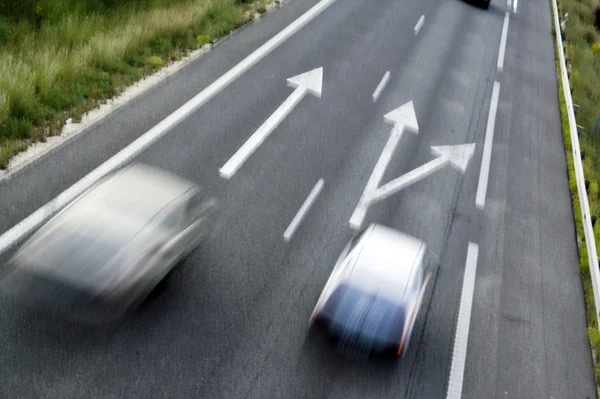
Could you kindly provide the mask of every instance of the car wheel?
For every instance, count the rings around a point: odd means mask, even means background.
[[[483,0],[481,5],[483,9],[488,9],[490,5],[491,1],[492,0]]]
[[[139,308],[144,308],[150,305],[153,301],[159,297],[161,293],[165,291],[168,283],[168,277],[170,273],[167,273],[164,277],[159,280],[152,283],[145,287],[143,291],[132,301],[126,309],[124,316],[129,317]]]

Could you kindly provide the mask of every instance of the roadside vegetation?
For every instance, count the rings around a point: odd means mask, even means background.
[[[600,171],[599,157],[600,153],[600,118],[600,88],[600,0],[558,0],[559,20],[563,20],[564,14],[568,13],[563,36],[567,67],[570,72],[570,84],[572,92],[573,103],[579,105],[580,109],[576,117],[578,125],[584,128],[583,133],[580,137],[580,144],[589,203],[592,215],[600,215],[599,181]],[[585,296],[588,330],[593,355],[596,384],[600,386],[600,333],[597,320],[586,245],[577,189],[566,104],[563,92],[562,80],[559,75],[559,98],[562,121],[563,138],[566,152],[570,189],[579,245],[580,269]],[[600,221],[594,225],[595,242],[600,244]],[[557,52],[557,70],[560,71]],[[556,34],[553,27],[552,34]]]
[[[32,143],[60,133],[67,119],[79,120],[84,113],[117,94],[125,88],[158,68],[222,37],[253,19],[256,13],[263,14],[272,0],[0,0],[0,169],[6,168],[9,160]]]

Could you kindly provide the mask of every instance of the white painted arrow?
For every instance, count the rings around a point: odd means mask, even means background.
[[[369,179],[353,215],[350,221],[350,225],[354,228],[358,229],[365,215],[370,202],[369,198],[374,190],[378,187],[383,175],[400,140],[402,135],[405,130],[417,134],[419,129],[413,102],[411,101],[395,109],[384,116],[385,121],[393,126],[390,136],[376,165]]]
[[[438,155],[437,158],[417,168],[374,190],[369,200],[372,202],[382,200],[410,185],[419,181],[432,174],[448,164],[454,167],[464,173],[469,162],[474,152],[475,143],[449,146],[439,146],[431,147],[432,152]]]
[[[288,115],[306,95],[309,93],[321,99],[323,74],[323,67],[315,69],[288,79],[287,82],[288,86],[296,89],[280,106],[253,134],[244,144],[227,162],[219,171],[221,177],[228,179],[232,176]]]
[[[431,151],[438,156],[433,160],[399,177],[380,187],[367,191],[363,194],[364,200],[361,198],[362,203],[359,203],[350,221],[350,226],[358,231],[364,218],[367,209],[372,203],[380,201],[417,182],[434,173],[445,166],[449,164],[463,173],[465,172],[469,162],[474,153],[475,147],[475,143],[466,144],[446,146],[437,146],[431,147]]]

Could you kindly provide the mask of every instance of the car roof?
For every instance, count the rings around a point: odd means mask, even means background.
[[[55,231],[75,228],[85,232],[90,232],[110,231],[114,234],[124,239],[131,238],[150,223],[159,213],[195,186],[194,184],[172,174],[144,164],[135,163],[108,175],[73,202],[36,232],[35,236],[42,236]]]
[[[78,200],[74,208],[83,209],[90,207],[99,207],[142,217],[147,219],[153,216],[170,203],[197,186],[193,183],[173,174],[145,164],[134,163],[108,176]]]
[[[402,300],[406,288],[411,279],[414,265],[422,260],[426,246],[424,242],[413,236],[379,224],[373,224],[367,228],[357,244],[357,255],[349,277],[350,283],[369,291],[379,291],[384,295],[397,300]]]

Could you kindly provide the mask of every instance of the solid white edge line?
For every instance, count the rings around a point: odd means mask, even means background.
[[[513,3],[513,13],[517,13],[518,0],[514,0]]]
[[[386,71],[382,79],[374,92],[372,96],[373,98],[373,102],[377,101],[381,93],[387,84],[389,80],[390,76],[390,71]]]
[[[490,107],[483,150],[482,160],[478,185],[476,196],[476,204],[477,208],[482,209],[484,208],[488,183],[490,167],[492,147],[499,97],[500,83],[495,80],[493,89]]]
[[[324,185],[324,180],[321,178],[316,184],[299,210],[284,233],[283,236],[285,241],[287,242],[291,239],[297,228],[311,207],[322,190]]]
[[[511,0],[507,0],[507,10],[510,10],[511,8]]]
[[[422,15],[418,21],[414,28],[415,35],[419,35],[418,34],[422,27],[424,23],[425,15]]]
[[[478,257],[478,245],[469,241],[464,276],[455,335],[453,351],[448,386],[446,399],[460,399],[462,395],[462,391],[469,333],[474,292]]]
[[[506,11],[503,26],[500,45],[497,66],[498,71],[501,72],[503,71],[503,67],[506,47],[507,41],[507,37],[510,14],[509,11]]]
[[[171,129],[225,88],[303,27],[315,18],[337,0],[322,0],[314,6],[231,69],[175,111],[129,145],[56,197],[0,236],[0,254],[1,254],[39,226],[58,209],[70,202],[107,174],[125,164],[164,135]]]

